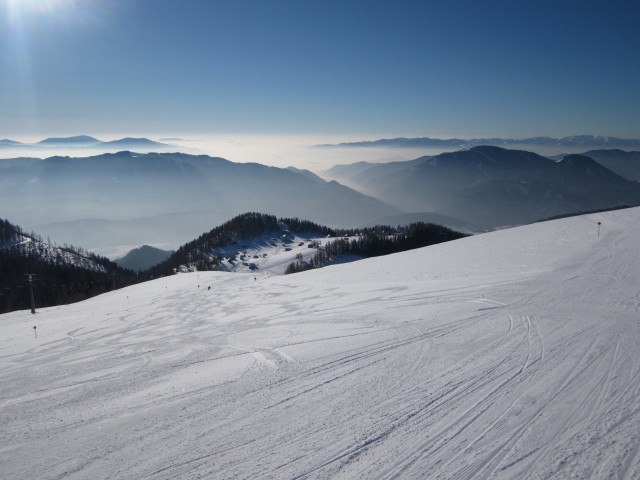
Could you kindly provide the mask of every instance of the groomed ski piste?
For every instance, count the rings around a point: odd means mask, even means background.
[[[489,233],[431,247],[285,276],[252,273],[200,272],[181,274],[119,290],[74,305],[0,315],[0,476],[4,479],[256,479],[346,478],[351,479],[539,479],[640,479],[640,208],[556,220]]]

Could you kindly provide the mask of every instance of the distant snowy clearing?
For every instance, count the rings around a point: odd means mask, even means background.
[[[3,479],[264,478],[443,479],[640,478],[640,208],[552,221],[490,233],[425,248],[286,276],[272,276],[268,269],[282,267],[274,263],[252,273],[202,272],[180,274],[119,290],[74,305],[0,315],[0,472]]]
[[[295,262],[299,259],[308,263],[318,251],[317,245],[324,245],[336,239],[331,237],[319,236],[315,233],[297,234],[284,229],[284,234],[280,232],[273,232],[255,237],[240,240],[228,246],[215,248],[210,252],[223,258],[218,268],[221,271],[241,273],[249,273],[253,272],[266,274],[282,275],[290,264]],[[344,237],[352,240],[357,237]],[[188,270],[184,266],[182,270]]]

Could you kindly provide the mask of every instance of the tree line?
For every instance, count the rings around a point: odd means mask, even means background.
[[[469,236],[443,226],[430,223],[418,222],[404,227],[400,226],[395,228],[387,226],[379,226],[371,228],[353,231],[349,234],[328,242],[323,246],[318,246],[318,252],[307,262],[303,261],[301,256],[287,267],[285,274],[289,274],[321,267],[347,256],[352,256],[358,258],[366,258],[385,255],[423,247]]]

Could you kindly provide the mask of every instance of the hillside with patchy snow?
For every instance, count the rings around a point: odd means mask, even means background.
[[[309,261],[318,251],[317,247],[333,239],[311,232],[304,234],[284,230],[279,232],[273,232],[242,240],[231,245],[214,249],[208,255],[216,255],[222,258],[219,268],[221,271],[246,273],[251,272],[258,272],[279,275],[284,274],[287,266],[299,259],[303,261]]]
[[[490,233],[420,249],[283,277],[259,273],[194,272],[158,279],[68,306],[0,315],[0,467],[4,479],[45,478],[94,479],[169,478],[404,478],[409,479],[636,478],[640,477],[640,208],[551,221]]]
[[[97,262],[96,259],[91,257],[89,252],[80,252],[71,247],[57,247],[32,236],[20,232],[15,234],[15,236],[4,241],[0,242],[0,251],[11,252],[24,256],[36,257],[44,263],[55,265],[64,265],[92,271],[105,273],[107,270],[104,265]]]
[[[28,308],[34,299],[36,307],[68,304],[77,301],[83,300],[116,288],[137,283],[141,280],[131,271],[125,270],[109,260],[81,248],[68,246],[60,247],[50,244],[34,233],[27,234],[19,226],[11,224],[8,220],[0,219],[0,313]],[[32,286],[38,293],[33,297],[28,293]]]

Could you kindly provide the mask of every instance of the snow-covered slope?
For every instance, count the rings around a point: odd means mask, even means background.
[[[306,263],[319,251],[313,245],[321,245],[334,239],[320,236],[316,233],[301,234],[285,230],[278,232],[274,232],[242,240],[230,245],[212,250],[211,255],[218,255],[224,259],[219,267],[222,271],[246,273],[251,272],[256,272],[280,275],[284,274],[286,267],[300,257]]]
[[[427,248],[286,276],[208,272],[181,274],[138,285],[73,305],[42,310],[35,316],[19,311],[0,316],[0,461],[3,479],[66,478],[120,479],[141,478],[459,478],[640,478],[640,208],[553,221],[485,234]]]

